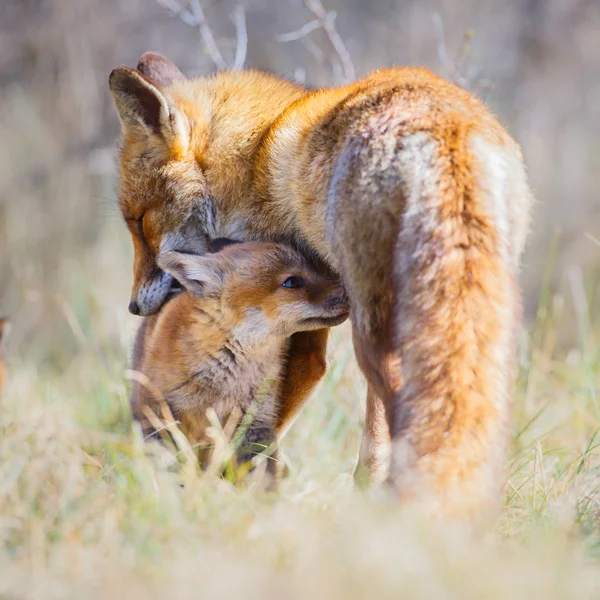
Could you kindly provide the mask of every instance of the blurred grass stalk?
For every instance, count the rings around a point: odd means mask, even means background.
[[[195,469],[172,473],[150,453],[130,421],[126,381],[128,335],[121,335],[117,344],[93,310],[74,310],[80,294],[74,290],[63,311],[80,346],[71,366],[40,374],[26,358],[15,355],[0,418],[0,596],[31,598],[68,598],[113,596],[138,598],[170,596],[185,598],[202,588],[202,597],[224,597],[304,598],[308,596],[351,599],[365,596],[427,598],[467,597],[486,598],[587,598],[600,584],[599,488],[599,421],[595,396],[600,383],[600,350],[594,330],[581,314],[580,344],[565,352],[556,342],[555,332],[564,317],[564,299],[547,293],[536,327],[528,338],[515,406],[515,431],[504,510],[498,521],[494,539],[476,541],[458,531],[417,521],[378,493],[354,493],[351,476],[360,438],[364,385],[352,357],[347,326],[335,331],[329,374],[284,441],[283,450],[292,470],[277,497],[265,496],[254,489],[240,489],[217,477],[218,469],[203,475]],[[79,287],[99,293],[85,302],[102,306],[100,278],[112,273],[109,260],[92,276],[80,273]],[[115,310],[119,323],[127,320],[121,308]],[[574,283],[576,295],[584,292]]]

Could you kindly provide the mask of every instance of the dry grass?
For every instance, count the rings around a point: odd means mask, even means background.
[[[475,540],[461,530],[423,522],[399,509],[384,494],[354,492],[351,477],[360,438],[364,386],[341,331],[328,376],[283,444],[292,471],[276,498],[237,488],[215,478],[185,473],[186,487],[179,487],[180,476],[156,468],[132,429],[125,374],[134,319],[126,314],[131,264],[131,245],[114,204],[115,170],[112,157],[118,125],[105,82],[112,66],[134,63],[149,48],[166,53],[188,73],[205,73],[213,67],[202,51],[198,32],[147,0],[4,0],[0,33],[0,313],[9,313],[14,323],[10,344],[11,375],[0,409],[0,599],[91,598],[345,598],[600,598],[600,430],[600,279],[597,274],[598,248],[583,233],[600,238],[598,202],[598,35],[600,12],[595,2],[442,1],[328,0],[324,8],[338,11],[337,25],[359,74],[390,64],[425,64],[453,76],[442,56],[458,57],[459,76],[482,83],[480,91],[523,146],[539,203],[524,279],[530,315],[535,305],[549,233],[559,223],[566,233],[553,251],[558,268],[549,268],[536,322],[523,337],[520,378],[515,404],[515,432],[505,506],[491,535]],[[314,31],[303,40],[282,44],[276,38],[307,23],[319,2],[251,0],[244,3],[248,25],[248,65],[272,69],[316,85],[331,83],[331,65],[339,62],[338,80],[345,74],[328,32]],[[204,3],[227,62],[235,61],[234,0]],[[462,43],[469,28],[475,31],[468,53]],[[438,23],[442,25],[447,48],[441,47]],[[560,281],[565,282],[563,296],[555,292]]]
[[[581,330],[580,345],[566,354],[557,348],[555,332],[564,303],[557,296],[546,301],[532,334],[524,336],[521,377],[517,396],[515,436],[504,510],[493,533],[482,540],[471,539],[463,530],[424,523],[398,509],[385,495],[375,492],[364,494],[353,491],[351,476],[360,437],[363,387],[343,330],[338,333],[328,377],[283,444],[293,471],[275,497],[237,488],[214,477],[169,473],[156,467],[131,425],[125,376],[132,320],[114,305],[115,289],[125,287],[124,281],[114,282],[114,265],[129,257],[125,232],[114,231],[71,266],[71,276],[78,284],[62,299],[64,319],[79,350],[68,367],[36,371],[26,357],[13,356],[12,373],[0,414],[0,598],[188,597],[339,598],[381,597],[440,598],[594,598],[600,589],[600,558],[598,474],[600,412],[596,396],[600,381],[600,348],[593,322]]]

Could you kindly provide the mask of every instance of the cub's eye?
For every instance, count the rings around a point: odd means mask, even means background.
[[[301,277],[292,276],[288,278],[283,282],[282,286],[286,288],[300,288],[304,286],[304,281]]]

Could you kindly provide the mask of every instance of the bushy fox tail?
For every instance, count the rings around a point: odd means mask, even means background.
[[[497,498],[502,485],[516,357],[516,334],[521,312],[520,292],[517,282],[518,248],[511,248],[508,236],[508,199],[501,194],[508,188],[499,171],[493,172],[488,153],[497,151],[469,139],[468,128],[453,124],[437,138],[434,170],[422,185],[420,194],[407,196],[396,249],[396,276],[400,284],[396,302],[395,327],[404,383],[394,399],[395,411],[391,434],[393,439],[391,480],[400,494],[418,489],[430,490],[446,513],[455,511],[464,514]]]
[[[342,276],[350,301],[356,358],[369,383],[368,414],[360,459],[370,481],[382,480],[390,457],[389,479],[400,497],[433,498],[445,515],[454,512],[469,515],[498,496],[507,441],[521,300],[517,279],[518,263],[527,230],[530,196],[518,146],[502,133],[491,133],[461,113],[440,112],[435,119],[408,118],[405,105],[374,109],[348,136],[334,170],[326,219],[332,247],[330,259]]]

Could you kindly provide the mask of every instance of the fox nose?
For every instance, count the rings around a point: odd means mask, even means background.
[[[344,309],[348,310],[348,298],[345,290],[342,285],[336,285],[332,292],[328,296],[325,302],[326,306],[331,309]]]
[[[129,305],[128,308],[130,313],[134,315],[139,315],[140,311],[140,309],[138,303],[134,300],[132,300]]]

